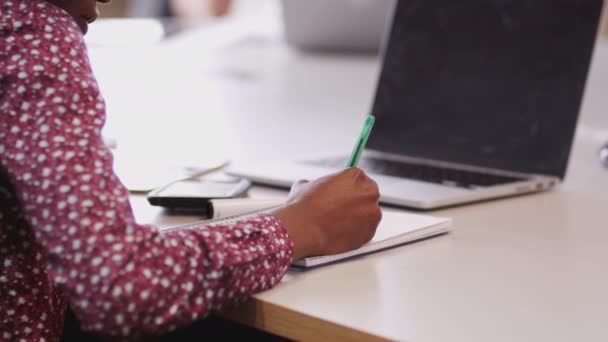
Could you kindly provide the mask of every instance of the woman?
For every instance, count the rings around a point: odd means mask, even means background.
[[[261,214],[227,226],[206,226],[202,223],[164,232],[155,227],[136,224],[131,211],[127,192],[112,171],[112,156],[103,144],[100,132],[105,119],[105,106],[90,67],[82,37],[97,14],[95,0],[4,0],[0,5],[0,197],[0,340],[56,341],[60,339],[66,307],[70,306],[86,331],[122,339],[135,339],[150,335],[160,335],[203,318],[210,313],[242,301],[253,293],[267,289],[277,284],[292,261],[307,256],[342,252],[360,247],[372,237],[380,219],[377,185],[360,170],[350,169],[309,183],[300,182],[293,188],[287,205],[268,214]]]

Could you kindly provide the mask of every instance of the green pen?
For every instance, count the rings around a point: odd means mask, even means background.
[[[354,147],[354,148],[346,165],[346,168],[351,168],[357,166],[362,153],[364,149],[372,129],[375,122],[375,117],[371,114],[367,116],[367,117],[363,125],[362,129]]]

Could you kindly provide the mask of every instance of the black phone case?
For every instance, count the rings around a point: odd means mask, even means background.
[[[160,187],[154,190],[148,194],[147,199],[150,204],[154,206],[159,206],[174,210],[181,210],[194,211],[204,213],[209,213],[209,202],[211,199],[224,198],[235,198],[244,194],[251,186],[251,182],[244,179],[242,179],[234,184],[232,191],[225,196],[220,197],[216,196],[174,196],[162,195],[162,192],[173,183]]]

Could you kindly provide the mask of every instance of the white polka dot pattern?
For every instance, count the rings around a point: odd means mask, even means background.
[[[105,108],[86,56],[86,50],[78,27],[67,13],[41,0],[3,0],[0,4],[0,174],[0,340],[59,341],[62,328],[66,298],[81,321],[83,329],[125,339],[134,339],[149,334],[161,334],[245,299],[253,293],[267,289],[278,283],[291,262],[293,246],[280,222],[270,215],[259,215],[230,225],[218,226],[195,225],[163,232],[154,227],[139,225],[134,221],[126,190],[112,171],[112,155],[103,144],[100,133],[105,117]]]

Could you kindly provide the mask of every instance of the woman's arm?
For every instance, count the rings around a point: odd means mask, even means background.
[[[112,171],[112,155],[103,143],[100,134],[105,118],[105,107],[89,65],[79,28],[66,13],[41,1],[22,0],[20,6],[2,7],[20,10],[6,16],[12,20],[0,20],[0,109],[0,164],[7,173],[36,243],[45,251],[50,279],[62,289],[85,329],[110,335],[134,337],[166,332],[277,284],[293,259],[313,255],[338,253],[357,248],[371,239],[380,219],[378,186],[359,169],[351,169],[307,183],[296,184],[287,205],[273,212],[245,219],[230,225],[210,226],[199,224],[163,232],[154,227],[136,224],[132,213],[127,191]]]
[[[79,30],[68,15],[54,7],[35,0],[36,5],[28,5],[33,12],[13,21],[9,31],[0,32],[3,43],[1,47],[2,119],[0,126],[0,163],[8,172],[36,241],[48,254],[50,279],[62,288],[86,330],[126,336],[147,333],[162,333],[200,318],[211,311],[244,299],[253,293],[269,288],[277,283],[291,262],[292,244],[284,227],[272,215],[262,215],[227,226],[194,226],[162,233],[155,227],[138,225],[133,218],[127,192],[113,172],[111,154],[103,144],[100,133],[104,120],[105,107],[92,74]]]

